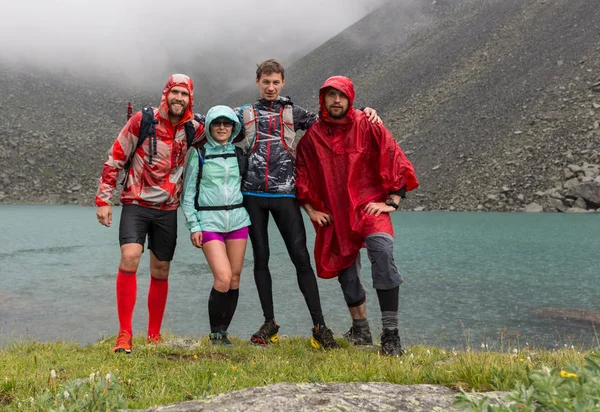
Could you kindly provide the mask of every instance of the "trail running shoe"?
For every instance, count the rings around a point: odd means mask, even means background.
[[[158,344],[162,343],[162,337],[160,333],[159,334],[152,336],[147,336],[146,343],[147,344]]]
[[[348,332],[343,335],[344,339],[348,340],[354,344],[358,346],[367,345],[373,345],[372,336],[368,327],[364,328],[358,329],[352,326]]]
[[[318,349],[322,348],[325,349],[339,349],[339,346],[334,339],[332,331],[328,328],[320,325],[316,325],[312,330],[313,334],[310,342],[312,347]]]
[[[279,342],[279,338],[278,331],[280,327],[274,321],[270,321],[263,324],[258,331],[251,336],[251,342],[256,344],[260,344],[267,345],[265,344],[275,343]]]
[[[221,344],[225,346],[234,346],[232,342],[229,340],[227,331],[222,331],[221,334]]]
[[[222,343],[221,342],[222,336],[220,332],[216,332],[214,333],[210,333],[209,338],[210,342],[214,345],[218,345]]]
[[[130,354],[132,349],[132,335],[128,332],[124,330],[119,332],[117,337],[115,346],[113,348],[113,353],[123,353]]]
[[[385,355],[398,357],[405,353],[401,345],[401,343],[397,328],[392,330],[388,329],[384,329],[381,335],[381,353]]]

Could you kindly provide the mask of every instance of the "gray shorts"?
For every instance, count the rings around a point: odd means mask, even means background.
[[[374,289],[387,290],[392,289],[398,286],[403,282],[403,278],[398,269],[395,263],[393,255],[393,238],[390,234],[382,232],[372,234],[366,237],[365,242],[369,259],[371,263],[371,269]],[[353,307],[358,306],[365,302],[366,294],[364,287],[360,279],[361,261],[360,263],[360,253],[353,265],[339,272],[338,277],[344,296],[345,300],[349,307]]]

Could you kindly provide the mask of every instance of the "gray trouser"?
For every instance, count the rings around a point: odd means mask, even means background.
[[[387,290],[392,289],[400,285],[404,281],[395,263],[393,255],[393,238],[390,234],[383,232],[372,234],[366,237],[365,243],[369,259],[371,263],[371,269],[374,289]],[[338,277],[344,296],[345,300],[349,307],[355,307],[360,305],[365,302],[366,294],[365,289],[360,279],[360,271],[361,267],[360,254],[354,263],[349,267],[340,271]]]

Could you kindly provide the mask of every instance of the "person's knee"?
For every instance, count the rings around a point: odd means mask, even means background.
[[[393,237],[385,232],[381,234],[371,235],[365,239],[365,245],[366,245],[369,257],[372,262],[375,260],[381,260],[385,261],[389,260],[393,258]]]
[[[138,267],[141,257],[143,249],[137,245],[133,245],[121,248],[121,258],[120,267],[126,270],[136,271]]]
[[[232,289],[239,289],[240,281],[240,273],[234,274],[236,273],[233,273],[229,284],[229,288]]]
[[[164,261],[156,261],[151,264],[151,276],[157,279],[167,279],[169,275],[170,262]]]
[[[253,258],[254,256],[254,270],[259,270],[264,269],[268,267],[269,258],[270,256],[270,252],[268,248],[263,248],[265,249],[254,249]]]
[[[230,288],[233,277],[231,271],[222,270],[224,271],[219,271],[214,273],[214,287],[217,291],[222,292],[227,292]],[[238,282],[239,284],[239,277]]]

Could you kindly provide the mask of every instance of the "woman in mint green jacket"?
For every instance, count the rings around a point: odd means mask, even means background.
[[[191,233],[190,237],[193,245],[202,249],[214,276],[214,284],[209,296],[208,307],[211,332],[210,339],[213,344],[232,345],[227,336],[227,330],[237,306],[240,279],[248,235],[249,216],[243,206],[243,196],[241,192],[241,177],[244,159],[232,143],[233,139],[240,131],[241,125],[235,112],[227,106],[214,106],[207,113],[205,125],[207,141],[204,147],[191,150],[186,163],[184,177],[184,192],[181,204],[186,220],[186,224]]]

